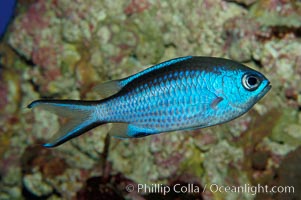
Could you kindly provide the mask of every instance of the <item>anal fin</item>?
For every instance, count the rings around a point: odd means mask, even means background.
[[[157,131],[150,129],[139,127],[136,126],[131,124],[123,123],[114,123],[112,128],[109,132],[110,135],[117,138],[137,138],[147,136],[149,135],[158,133]]]

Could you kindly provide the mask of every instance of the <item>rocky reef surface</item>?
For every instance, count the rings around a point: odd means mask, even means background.
[[[125,1],[65,0],[20,0],[17,5],[15,17],[0,44],[0,199],[193,199],[300,199],[301,193],[301,157],[301,2],[296,0],[219,0],[181,1],[129,0]],[[271,91],[245,115],[226,124],[199,130],[164,134],[129,140],[122,140],[106,136],[111,125],[99,127],[59,147],[52,149],[41,148],[40,144],[48,140],[63,121],[51,113],[44,111],[30,111],[26,107],[32,100],[43,98],[78,99],[98,99],[99,97],[92,89],[96,83],[127,76],[158,62],[186,55],[219,56],[234,59],[262,72],[270,79],[273,86]],[[294,186],[294,192],[227,192],[209,190],[212,183],[221,186],[267,185],[270,189],[274,186]],[[179,192],[172,191],[164,195],[162,192],[138,192],[138,184],[156,184],[172,187],[179,184],[185,188],[192,184],[201,191]],[[133,186],[133,190],[129,192],[127,185]]]

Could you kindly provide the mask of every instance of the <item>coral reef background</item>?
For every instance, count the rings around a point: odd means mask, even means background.
[[[16,6],[15,16],[0,44],[0,199],[179,199],[301,199],[301,23],[301,2],[297,0],[190,0],[184,1],[132,0],[120,1],[96,0],[19,0]],[[219,56],[234,59],[264,73],[271,81],[273,87],[269,94],[245,115],[227,124],[199,130],[164,134],[129,140],[122,140],[106,136],[111,125],[99,127],[57,148],[51,149],[42,148],[39,144],[47,140],[63,121],[51,113],[44,111],[31,111],[25,108],[32,100],[43,98],[78,99],[97,99],[101,98],[92,89],[95,84],[108,80],[121,78],[130,75],[158,62],[186,55]],[[209,190],[190,193],[154,193],[128,192],[125,187],[129,184],[161,184],[169,186],[194,184],[202,189],[213,183],[222,186],[265,185],[270,186],[294,186],[294,193],[287,193],[213,192]]]

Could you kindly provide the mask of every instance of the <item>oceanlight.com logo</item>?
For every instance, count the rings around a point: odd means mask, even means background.
[[[248,193],[252,195],[255,195],[259,193],[294,193],[294,186],[271,186],[258,184],[256,185],[245,184],[241,186],[224,186],[216,184],[205,184],[204,188],[194,184],[190,184],[186,185],[176,184],[173,186],[169,186],[161,184],[138,184],[136,185],[130,184],[125,187],[127,192],[135,192],[144,194],[149,193],[158,193],[165,195],[171,192],[178,193],[193,193],[195,194],[207,192],[216,193],[216,192],[221,193]]]
[[[216,184],[206,184],[203,189],[203,192],[207,191],[207,188],[210,192],[215,193],[215,192],[226,193],[248,193],[252,195],[255,195],[259,193],[273,193],[271,194],[278,193],[294,193],[294,186],[271,186],[258,184],[256,185],[245,184],[242,186],[220,186]]]

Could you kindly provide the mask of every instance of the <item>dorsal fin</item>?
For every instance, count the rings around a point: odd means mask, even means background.
[[[127,84],[135,79],[140,77],[155,70],[157,70],[168,66],[182,61],[187,60],[193,57],[194,56],[188,56],[184,57],[181,57],[169,60],[152,66],[152,67],[146,69],[140,72],[126,78],[122,79],[119,82],[119,86],[120,84],[121,88],[125,86]]]
[[[105,98],[117,93],[118,92],[126,85],[130,82],[137,78],[141,77],[141,76],[151,72],[176,63],[192,58],[192,56],[188,56],[184,57],[181,57],[166,61],[153,66],[135,74],[131,76],[118,80],[114,80],[98,84],[97,84],[91,89],[94,91],[99,94],[104,98]]]
[[[120,85],[120,81],[118,80],[114,80],[106,82],[97,84],[91,89],[102,96],[101,97],[105,98],[117,93],[118,92],[122,89],[123,86]]]

